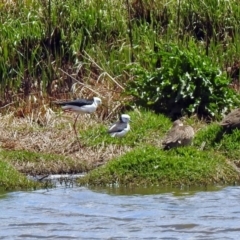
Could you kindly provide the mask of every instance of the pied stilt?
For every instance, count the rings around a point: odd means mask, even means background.
[[[77,99],[72,101],[68,101],[54,102],[58,105],[62,106],[62,109],[67,112],[67,111],[76,112],[77,114],[76,118],[74,122],[73,127],[77,138],[76,123],[77,120],[79,115],[82,114],[87,113],[85,114],[90,114],[96,111],[97,107],[102,103],[101,99],[97,97],[93,97],[93,99],[92,100],[86,99]],[[80,147],[80,142],[79,145]]]
[[[130,120],[130,116],[126,114],[122,114],[119,119],[119,121],[118,121],[111,126],[108,130],[108,133],[111,135],[109,136],[116,137],[122,137],[130,130],[130,126],[129,122]]]

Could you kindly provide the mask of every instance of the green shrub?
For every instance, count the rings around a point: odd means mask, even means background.
[[[134,96],[139,104],[153,109],[158,112],[163,112],[171,116],[196,113],[205,117],[218,118],[220,114],[225,113],[236,104],[236,95],[233,90],[229,88],[229,80],[226,75],[216,66],[211,61],[211,59],[201,52],[200,47],[197,47],[195,43],[190,41],[188,48],[170,44],[158,45],[158,51],[154,51],[150,50],[141,65],[137,64],[131,66],[131,70],[136,79],[128,83],[128,92]],[[156,66],[160,63],[160,67]]]

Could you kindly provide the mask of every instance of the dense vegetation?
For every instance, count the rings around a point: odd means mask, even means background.
[[[214,123],[199,131],[192,147],[166,153],[159,149],[162,137],[170,127],[171,120],[182,115],[196,115],[212,120],[218,120],[231,109],[239,105],[239,101],[240,35],[240,8],[239,1],[210,0],[198,1],[185,0],[181,1],[151,0],[105,0],[61,1],[5,0],[0,6],[0,104],[8,112],[14,111],[16,117],[29,118],[31,123],[36,123],[41,128],[48,127],[52,106],[49,101],[62,98],[89,97],[96,95],[102,97],[107,108],[100,108],[99,119],[106,121],[112,120],[121,111],[135,108],[140,110],[131,112],[133,130],[123,139],[113,139],[106,135],[106,124],[91,125],[80,130],[81,140],[88,151],[92,151],[97,154],[102,151],[124,147],[123,156],[91,174],[93,182],[104,173],[111,173],[107,182],[116,183],[116,179],[120,179],[122,183],[133,183],[134,173],[128,173],[129,169],[135,169],[139,176],[146,178],[146,184],[151,184],[157,179],[158,184],[166,183],[167,171],[155,166],[167,166],[167,156],[173,170],[169,177],[173,184],[191,184],[195,181],[200,184],[219,182],[233,183],[239,177],[226,159],[237,165],[239,132],[235,132],[231,135],[224,135],[219,126]],[[0,173],[11,173],[5,170],[8,162],[14,166],[32,160],[42,166],[49,161],[55,169],[54,159],[57,155],[48,156],[49,152],[41,157],[41,150],[38,154],[28,151],[0,151],[1,162]],[[74,167],[89,169],[85,164],[77,164],[70,159],[64,157],[59,159],[60,163],[66,161],[71,165],[68,170]],[[147,108],[159,113],[167,114],[170,118],[143,111],[141,107]],[[2,185],[11,187],[7,175],[2,175]],[[197,150],[205,143],[205,152]],[[73,146],[64,142],[63,146]],[[212,152],[218,150],[216,157]],[[25,129],[16,129],[15,133]],[[195,124],[190,117],[189,122]],[[154,181],[152,175],[157,177]]]
[[[160,1],[148,0],[104,1],[100,0],[84,1],[60,1],[49,0],[47,5],[45,1],[20,1],[16,0],[0,5],[1,31],[0,41],[1,45],[0,72],[2,105],[15,100],[20,97],[35,93],[39,96],[39,91],[47,92],[49,96],[60,96],[63,92],[68,93],[74,83],[82,82],[86,84],[93,80],[105,79],[114,83],[118,82],[121,92],[127,84],[129,92],[142,105],[173,115],[196,112],[212,118],[226,112],[238,103],[234,92],[228,88],[239,75],[239,44],[240,8],[237,0],[232,1],[216,0],[194,1]]]
[[[231,107],[236,106],[239,102],[236,94],[233,89],[229,88],[229,80],[226,74],[221,72],[220,68],[213,64],[210,58],[203,53],[197,48],[195,43],[190,42],[188,48],[170,44],[159,45],[157,54],[153,51],[149,51],[149,58],[145,61],[153,63],[153,67],[160,59],[161,67],[148,71],[138,63],[131,69],[136,79],[128,84],[130,93],[138,99],[138,103],[146,107],[150,107],[159,112],[165,113],[176,119],[177,117],[188,114],[189,115],[196,113],[200,116],[208,116],[212,118],[219,117],[229,111]]]

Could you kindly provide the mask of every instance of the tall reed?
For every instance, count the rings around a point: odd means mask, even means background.
[[[238,1],[212,0],[192,1],[188,0],[176,1],[137,0],[133,1],[119,0],[120,1],[105,0],[77,1],[73,0],[63,1],[49,0],[37,1],[25,0],[27,1],[15,0],[10,4],[0,5],[0,47],[0,77],[1,81],[0,88],[0,94],[5,102],[9,101],[10,92],[21,93],[26,96],[35,91],[43,91],[52,94],[52,82],[58,78],[62,87],[61,91],[66,91],[68,83],[59,68],[71,73],[76,73],[75,66],[83,62],[82,74],[77,75],[77,79],[87,81],[91,72],[95,72],[95,80],[105,71],[118,78],[124,84],[128,79],[124,73],[127,65],[133,61],[141,62],[146,56],[146,49],[150,48],[158,51],[156,42],[171,43],[187,46],[192,37],[199,43],[199,47],[204,49],[206,54],[219,64],[223,69],[234,64],[239,58],[239,42],[240,8]],[[100,67],[102,71],[95,71],[92,64],[85,56],[85,52],[89,54]]]

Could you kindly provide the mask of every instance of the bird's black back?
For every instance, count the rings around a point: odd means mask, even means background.
[[[76,99],[76,100],[61,102],[57,102],[57,104],[62,106],[71,105],[80,107],[86,105],[91,105],[93,102],[93,100],[83,99]]]

